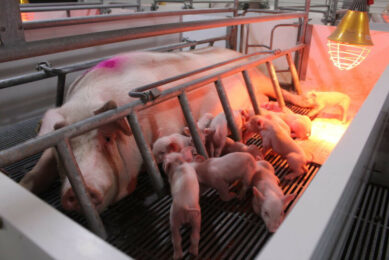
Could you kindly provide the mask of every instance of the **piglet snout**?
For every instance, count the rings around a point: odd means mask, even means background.
[[[79,202],[73,190],[72,189],[68,189],[64,194],[62,197],[62,205],[65,210],[71,211],[75,210],[80,212],[81,208]],[[91,201],[96,208],[101,205],[103,200],[101,194],[94,190],[87,187],[87,191],[91,200]]]

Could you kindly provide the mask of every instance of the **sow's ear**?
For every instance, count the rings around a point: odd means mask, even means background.
[[[118,127],[125,135],[129,136],[132,134],[131,129],[127,120],[124,116],[123,118],[117,120],[116,122],[105,125],[101,127],[103,130],[108,131],[113,131]],[[115,101],[111,100],[107,102],[102,106],[102,107],[94,111],[95,116],[96,115],[105,112],[109,110],[115,109],[117,108],[117,104]]]

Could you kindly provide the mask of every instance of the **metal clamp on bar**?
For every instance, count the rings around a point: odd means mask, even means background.
[[[145,104],[148,102],[152,101],[156,99],[161,95],[161,91],[157,88],[154,88],[146,92],[139,92],[133,91],[129,92],[129,96],[136,98],[140,98],[143,103]]]
[[[43,70],[45,73],[51,76],[58,76],[57,85],[56,105],[58,107],[62,105],[63,104],[66,76],[66,72],[62,69],[53,68],[51,64],[48,62],[42,62],[37,65],[36,69],[39,71]]]

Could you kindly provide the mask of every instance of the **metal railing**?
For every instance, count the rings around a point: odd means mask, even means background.
[[[163,185],[162,179],[157,166],[154,160],[149,146],[146,142],[138,121],[137,113],[140,111],[172,98],[178,98],[186,120],[195,141],[197,138],[196,147],[199,153],[206,155],[204,145],[200,140],[197,127],[190,109],[190,105],[187,98],[186,93],[198,88],[214,83],[216,88],[226,116],[228,124],[233,134],[234,140],[240,140],[235,123],[232,116],[232,111],[222,83],[221,79],[237,73],[242,73],[245,79],[247,90],[253,105],[253,108],[257,110],[258,106],[247,70],[263,63],[266,63],[272,79],[274,89],[281,107],[284,103],[277,77],[272,71],[274,71],[271,61],[280,57],[302,49],[305,45],[300,45],[287,50],[280,51],[275,54],[242,63],[231,68],[216,72],[162,91],[156,98],[146,103],[139,99],[117,108],[83,120],[57,130],[48,134],[36,137],[25,142],[0,152],[0,168],[52,147],[56,147],[61,159],[65,163],[66,173],[88,222],[93,232],[104,238],[106,237],[106,233],[103,224],[86,191],[81,173],[69,144],[71,138],[81,135],[89,131],[124,117],[128,118],[132,130],[154,188],[158,192],[162,191]],[[236,62],[236,59],[230,62]],[[164,84],[162,80],[160,84]]]
[[[186,94],[190,91],[207,85],[214,84],[217,91],[230,128],[234,139],[239,140],[236,126],[232,116],[232,112],[221,79],[234,74],[242,74],[254,111],[259,114],[259,108],[247,70],[265,62],[280,106],[285,106],[272,60],[285,56],[290,56],[292,52],[298,52],[307,48],[303,40],[296,47],[287,50],[274,52],[274,54],[242,63],[234,67],[210,74],[165,90],[161,92],[154,92],[159,84],[167,84],[165,80],[135,89],[130,95],[146,96],[147,98],[139,99],[117,108],[83,120],[42,136],[38,136],[23,143],[0,152],[0,168],[52,147],[56,148],[66,170],[66,174],[69,180],[92,231],[105,239],[106,233],[100,218],[86,191],[81,173],[69,144],[71,138],[80,135],[121,118],[127,117],[139,149],[156,192],[160,192],[163,187],[162,179],[149,147],[145,140],[138,121],[137,112],[172,98],[178,98],[181,107],[199,153],[207,155],[203,144],[200,139],[197,126],[194,120]],[[15,11],[14,1],[7,0],[5,9],[0,12],[0,26],[5,25],[7,33],[3,34],[0,29],[0,35],[3,46],[0,46],[0,62],[13,60],[40,55],[122,41],[196,30],[230,26],[231,30],[227,36],[195,42],[186,42],[157,48],[153,50],[165,50],[178,49],[203,43],[212,43],[217,40],[226,40],[236,46],[236,26],[250,23],[297,18],[302,18],[307,22],[308,12],[295,14],[287,13],[257,17],[237,17],[237,5],[238,1],[234,0],[233,18],[225,19],[207,20],[149,26],[88,34],[83,35],[30,42],[25,42],[21,34],[22,30],[12,30],[16,28],[23,28],[20,19],[1,18],[5,10]],[[0,81],[0,88],[5,88],[32,81],[52,77],[58,77],[56,106],[62,105],[63,99],[63,92],[67,73],[89,68],[104,59],[97,59],[59,68],[53,68],[48,64],[40,64],[41,71]],[[265,54],[260,52],[214,65],[188,73],[192,75],[244,59],[248,57],[254,57]],[[187,77],[187,73],[173,78],[170,82]],[[4,42],[4,35],[11,36],[8,40]],[[215,9],[217,13],[224,9]],[[138,17],[143,17],[139,14],[134,15]]]

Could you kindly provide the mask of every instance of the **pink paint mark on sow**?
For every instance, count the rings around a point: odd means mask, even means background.
[[[123,58],[119,57],[115,57],[101,62],[94,67],[97,68],[103,68],[114,69],[118,67],[121,63],[123,60]]]

